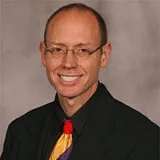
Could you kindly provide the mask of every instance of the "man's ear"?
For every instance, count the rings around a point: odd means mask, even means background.
[[[43,41],[41,41],[40,44],[39,48],[40,50],[42,63],[45,67],[46,66],[46,62],[45,51],[45,45]]]
[[[103,68],[107,66],[109,58],[112,48],[111,49],[111,44],[110,43],[106,43],[103,47],[102,49],[101,60],[101,67],[103,67]]]

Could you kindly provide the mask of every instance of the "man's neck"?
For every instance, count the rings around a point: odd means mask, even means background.
[[[71,98],[60,96],[62,95],[58,95],[59,101],[62,108],[65,113],[68,117],[70,117],[78,111],[90,98],[94,93],[96,91],[98,84],[99,83],[95,83],[94,86],[91,87],[91,88],[81,95]]]
[[[63,110],[68,117],[70,117],[75,113],[81,108],[83,104],[78,100],[80,99],[73,98],[71,99],[67,98],[61,97],[59,98],[60,104]]]

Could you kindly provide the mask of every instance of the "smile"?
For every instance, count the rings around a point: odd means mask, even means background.
[[[63,75],[59,76],[65,81],[66,81],[70,82],[78,79],[80,77],[78,76],[63,76],[65,75],[61,76]]]

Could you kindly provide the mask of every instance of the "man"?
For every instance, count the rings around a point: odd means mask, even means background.
[[[45,160],[62,159],[60,158],[54,158],[53,152],[60,152],[55,149],[62,134],[62,129],[63,121],[66,119],[72,122],[72,135],[73,139],[72,143],[73,147],[69,153],[68,160],[158,160],[159,127],[141,114],[113,98],[102,83],[98,82],[98,75],[101,67],[106,67],[111,50],[111,46],[107,41],[107,31],[105,23],[101,16],[91,8],[83,4],[76,3],[64,6],[54,13],[47,21],[44,37],[44,42],[40,42],[40,47],[42,62],[45,67],[49,81],[57,92],[54,102],[52,102],[29,112],[14,121],[9,125],[1,158],[3,160]]]

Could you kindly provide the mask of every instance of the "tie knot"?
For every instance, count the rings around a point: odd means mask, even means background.
[[[63,132],[65,134],[71,134],[73,130],[73,126],[71,120],[66,120],[64,121]]]

